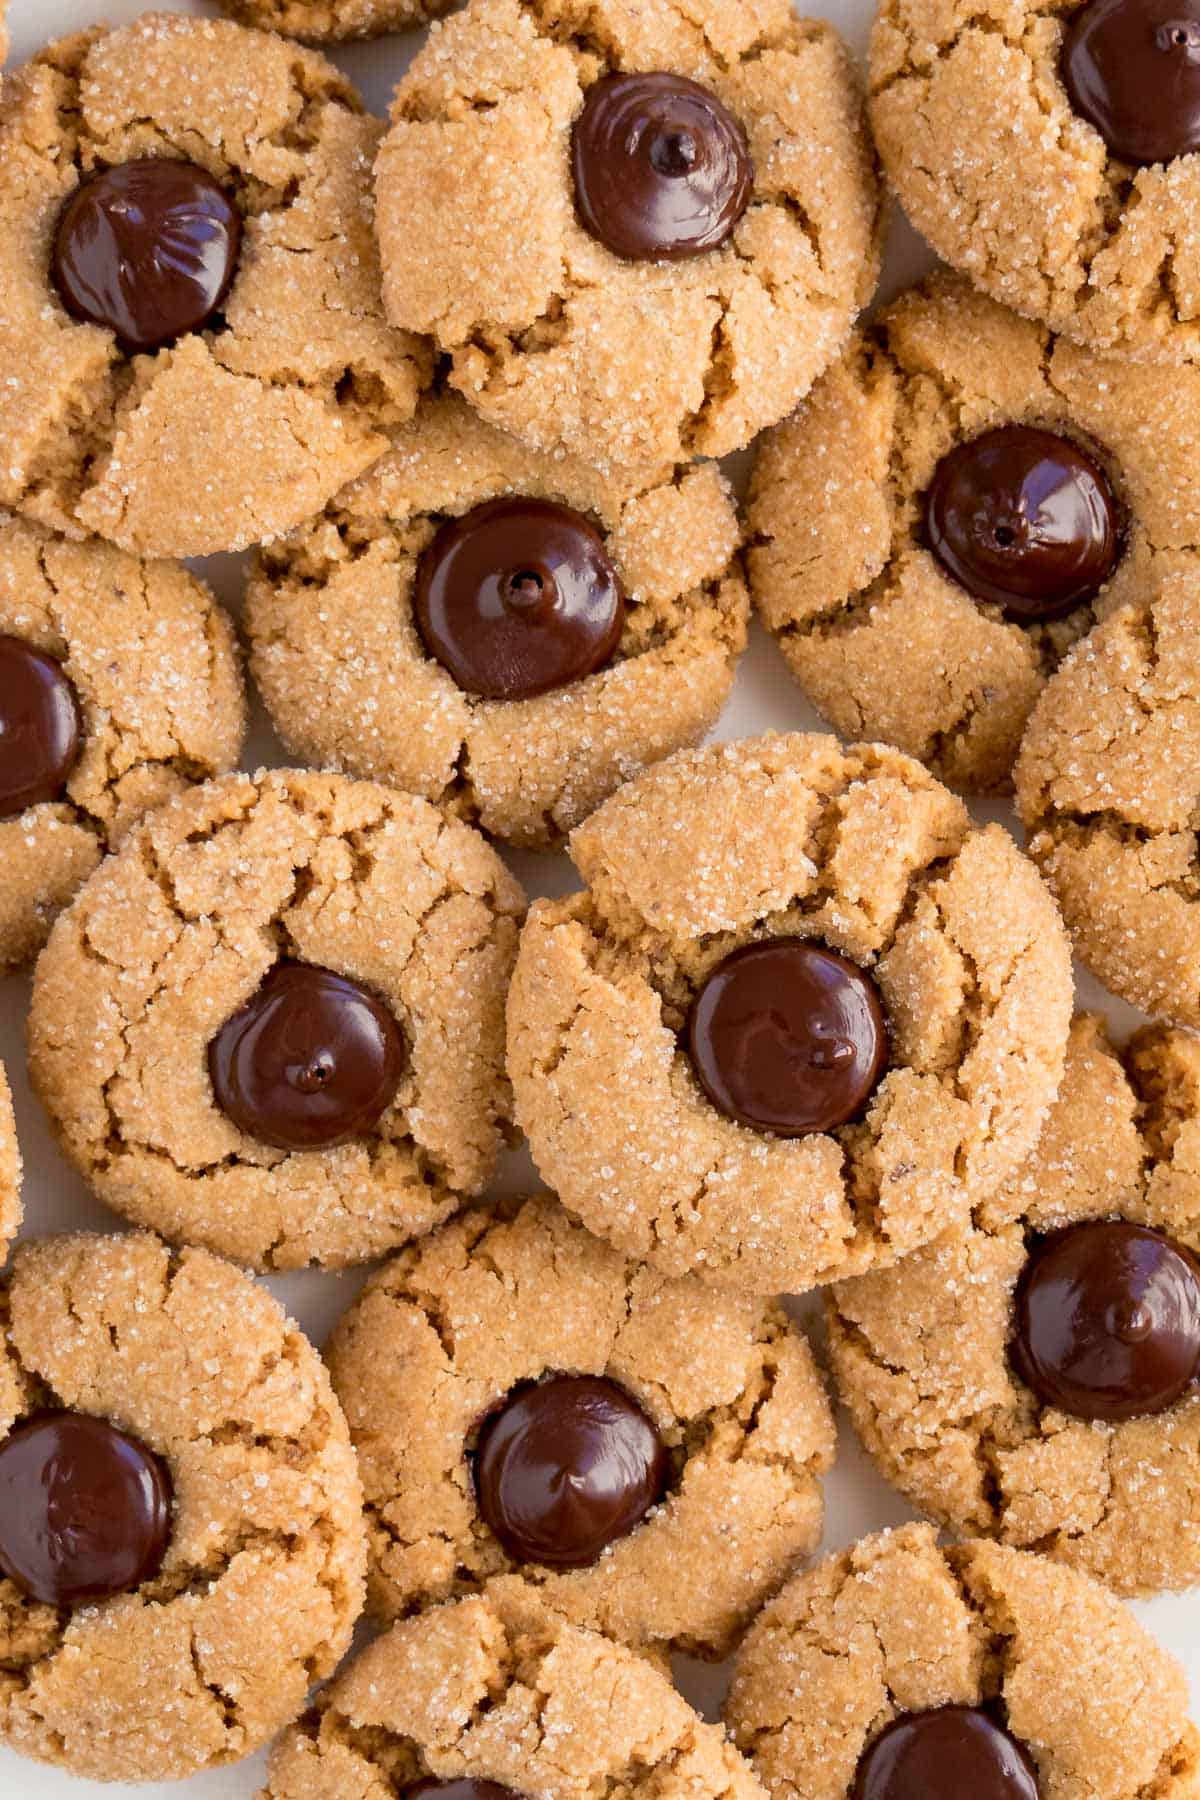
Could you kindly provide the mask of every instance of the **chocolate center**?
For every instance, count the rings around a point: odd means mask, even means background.
[[[564,506],[536,499],[515,498],[490,501],[442,527],[418,564],[414,600],[416,622],[427,649],[465,691],[488,698],[512,701],[530,698],[581,679],[607,663],[618,645],[626,613],[621,583],[601,537],[583,516]]]
[[[81,715],[76,696],[59,663],[21,640],[10,636],[0,636],[0,819],[16,817],[32,806],[60,799],[78,755],[82,731]]]
[[[404,1044],[395,1018],[383,1001],[353,980],[309,964],[283,960],[270,971],[256,994],[222,1027],[208,1048],[209,1071],[217,1103],[239,1129],[261,1142],[281,1149],[299,1151],[339,1144],[373,1130],[394,1098],[404,1065]]]
[[[1144,165],[1166,162],[1200,148],[1200,0],[1090,0],[1075,13],[1064,40],[1061,71],[1073,109],[1096,128],[1113,155],[1126,162]]]
[[[1120,511],[1108,480],[1096,462],[1071,441],[1042,429],[1013,425],[992,430],[952,450],[938,465],[925,500],[926,533],[932,550],[944,569],[975,598],[1000,606],[1016,621],[1030,623],[1057,617],[1094,598],[1112,574],[1120,552]]]
[[[708,978],[691,1008],[687,1032],[691,1059],[704,1092],[721,1113],[749,1127],[787,1137],[832,1130],[860,1114],[886,1068],[889,1049],[887,1022],[878,992],[870,977],[849,959],[808,939],[782,938],[746,946],[729,955]]]
[[[487,1779],[465,1777],[451,1780],[425,1779],[401,1790],[402,1800],[410,1800],[414,1796],[419,1796],[421,1800],[518,1800],[515,1791]]]
[[[0,1568],[29,1598],[46,1605],[68,1609],[130,1591],[157,1574],[169,1545],[172,1513],[171,1481],[164,1463],[141,1443],[100,1419],[67,1410],[37,1415],[0,1442]]]
[[[852,1800],[930,1800],[931,1796],[945,1796],[947,1800],[1037,1800],[1039,1791],[1036,1770],[1028,1751],[983,1709],[967,1706],[950,1706],[901,1716],[879,1734],[859,1761]]]
[[[128,352],[155,350],[204,325],[224,302],[236,273],[242,238],[242,217],[232,200],[205,170],[189,162],[157,157],[117,165],[85,181],[65,204],[52,249],[51,274],[65,306],[75,318],[111,329]]]
[[[1017,1375],[1045,1404],[1081,1419],[1114,1422],[1163,1412],[1183,1397],[1200,1375],[1200,1269],[1190,1253],[1153,1229],[1122,1222],[1080,1224],[1046,1238],[1034,1250],[1024,1268],[1015,1296],[1015,1330],[1010,1353]]]
[[[605,1378],[558,1374],[542,1382],[519,1386],[482,1426],[475,1457],[475,1478],[481,1514],[508,1554],[516,1561],[564,1568],[590,1566],[608,1545],[631,1532],[663,1497],[670,1472],[669,1456],[652,1421],[620,1387]]]
[[[750,202],[755,173],[743,128],[711,92],[688,79],[663,72],[605,76],[590,88],[573,135],[573,170],[577,208],[584,227],[619,257],[631,260],[684,259],[719,247],[728,239]]]

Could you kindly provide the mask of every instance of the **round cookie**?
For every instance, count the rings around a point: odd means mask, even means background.
[[[358,1450],[366,1496],[370,1566],[368,1603],[376,1617],[391,1620],[509,1574],[521,1578],[570,1621],[640,1647],[721,1657],[773,1587],[820,1541],[823,1512],[819,1478],[833,1462],[833,1418],[807,1342],[777,1306],[685,1278],[669,1279],[599,1242],[545,1196],[488,1212],[471,1211],[404,1253],[375,1276],[332,1335],[326,1356]]]
[[[388,781],[451,805],[496,835],[530,847],[551,844],[646,763],[699,739],[715,721],[727,697],[745,639],[747,599],[736,557],[740,534],[730,490],[715,465],[698,465],[656,485],[616,485],[574,458],[540,456],[479,419],[457,395],[426,400],[413,423],[392,433],[392,451],[332,501],[323,515],[258,554],[248,586],[247,621],[254,674],[281,736],[294,754],[310,762]],[[589,544],[587,600],[605,588],[607,638],[580,634],[569,588],[548,616],[530,612],[521,595],[497,599],[496,580],[545,539],[556,567],[572,572],[569,550],[595,528],[601,541]],[[473,542],[481,546],[482,573],[456,575]],[[509,631],[489,642],[483,636],[497,614]],[[524,515],[512,503],[526,499],[534,506]]]
[[[385,450],[384,425],[410,417],[429,365],[426,349],[384,323],[368,182],[380,128],[332,64],[277,37],[220,21],[151,13],[126,27],[77,35],[49,47],[6,83],[0,119],[0,264],[6,301],[0,327],[0,502],[71,533],[93,532],[141,554],[188,556],[235,549],[293,527]]]
[[[1178,362],[1200,356],[1200,305],[1196,293],[1200,254],[1200,92],[1194,19],[1172,0],[1072,0],[1063,8],[1041,0],[1017,0],[1001,14],[965,14],[949,0],[884,0],[870,40],[870,115],[885,172],[911,221],[941,256],[994,298],[1098,349]],[[1136,120],[1159,141],[1135,144],[1127,133]],[[1109,109],[1119,94],[1123,121]]]
[[[0,1063],[0,1260],[4,1257],[21,1224],[22,1210],[20,1195],[22,1167],[10,1090],[4,1067]]]
[[[1109,988],[1134,1005],[1200,1027],[1200,865],[1196,771],[1200,755],[1200,576],[1190,558],[1166,563],[1147,593],[1109,616],[1075,648],[1044,692],[1030,720],[1015,771],[1017,807],[1027,832],[1028,849],[1058,901],[1078,954]]]
[[[431,18],[448,9],[453,0],[219,0],[223,10],[233,19],[245,25],[279,32],[312,43],[336,42],[409,30],[427,24]]]
[[[900,1266],[837,1286],[828,1302],[830,1354],[839,1387],[862,1439],[889,1479],[921,1510],[955,1531],[993,1535],[1018,1548],[1037,1548],[1129,1594],[1188,1587],[1200,1578],[1200,1272],[1192,1258],[1200,1249],[1200,1039],[1166,1026],[1145,1027],[1122,1052],[1109,1043],[1101,1017],[1083,1014],[1073,1022],[1064,1081],[1042,1138],[1023,1170],[977,1212],[971,1227],[919,1251]]]
[[[540,1605],[532,1591],[511,1583],[507,1592],[462,1600],[400,1623],[366,1649],[320,1697],[314,1710],[274,1748],[260,1800],[341,1800],[454,1788],[462,1800],[526,1793],[554,1800],[584,1800],[601,1792],[666,1800],[763,1800],[763,1789],[718,1727],[702,1722],[653,1663],[589,1630],[573,1626]]]
[[[986,1796],[988,1800],[1065,1800],[1084,1794],[1103,1800],[1133,1800],[1152,1793],[1164,1800],[1190,1800],[1200,1786],[1200,1736],[1189,1720],[1185,1673],[1120,1603],[1097,1583],[1029,1554],[985,1542],[940,1549],[929,1526],[911,1526],[865,1539],[795,1579],[760,1615],[736,1657],[725,1720],[773,1800],[911,1799],[939,1791]]]
[[[192,791],[135,830],[60,919],[37,969],[29,1030],[31,1075],[68,1156],[100,1197],[133,1221],[261,1268],[346,1265],[383,1254],[442,1221],[488,1182],[501,1147],[509,1104],[502,1064],[504,1001],[523,903],[520,888],[479,835],[420,799],[334,776],[287,771],[233,776]]]
[[[913,761],[881,746],[845,749],[831,736],[780,734],[678,754],[630,783],[572,836],[572,852],[587,890],[530,910],[509,1001],[509,1064],[518,1114],[540,1171],[587,1227],[674,1275],[690,1270],[758,1292],[797,1291],[895,1259],[937,1236],[1005,1178],[1031,1148],[1060,1079],[1072,998],[1066,938],[1037,874],[1000,828],[974,829],[962,804]],[[732,966],[735,979],[723,997],[711,984]],[[789,962],[783,970],[763,954],[778,942]]]
[[[28,522],[0,513],[0,971],[20,966],[41,949],[54,918],[101,860],[146,812],[192,784],[235,767],[245,735],[246,711],[235,628],[206,587],[176,563],[141,561],[97,540],[75,543]]]
[[[978,791],[1008,787],[1028,713],[1067,649],[1102,615],[1157,589],[1177,569],[1198,568],[1200,376],[1191,370],[1129,364],[1080,348],[975,293],[960,277],[941,273],[895,300],[820,381],[796,416],[765,439],[757,454],[748,509],[748,566],[754,602],[804,690],[840,733],[890,741],[956,786]]]
[[[166,1781],[245,1758],[297,1715],[313,1682],[329,1675],[347,1649],[362,1597],[361,1492],[346,1427],[318,1355],[268,1292],[219,1258],[191,1249],[175,1255],[151,1235],[46,1239],[22,1246],[2,1284],[4,1329],[0,1345],[0,1743],[95,1781]]]
[[[694,456],[729,453],[789,412],[840,347],[878,272],[880,200],[853,60],[829,25],[794,17],[788,0],[645,0],[475,0],[435,29],[398,86],[376,173],[385,304],[393,324],[432,336],[451,360],[453,382],[491,422],[544,452],[564,450],[602,468],[665,472]]]

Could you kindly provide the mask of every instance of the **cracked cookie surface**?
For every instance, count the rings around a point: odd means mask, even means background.
[[[314,43],[327,43],[416,29],[448,9],[454,0],[219,0],[223,10],[237,22]]]
[[[193,791],[140,825],[61,917],[38,967],[29,1029],[31,1072],[67,1154],[96,1193],[131,1220],[258,1267],[339,1266],[381,1255],[436,1225],[487,1183],[501,1147],[509,1096],[503,1072],[504,999],[524,900],[519,887],[481,836],[420,799],[335,776],[288,771],[234,776]],[[316,1150],[282,1151],[245,1135],[215,1103],[206,1047],[283,955],[363,983],[391,1009],[404,1041],[403,1071],[395,1097],[375,1127],[348,1142]]]
[[[425,401],[413,423],[392,433],[390,453],[331,502],[324,514],[258,555],[248,587],[247,622],[254,674],[278,729],[291,752],[313,763],[391,782],[450,805],[500,837],[527,846],[549,846],[644,765],[700,738],[721,713],[745,639],[747,599],[736,557],[740,533],[730,490],[716,467],[704,464],[643,487],[608,480],[577,459],[539,455],[482,421],[455,395]],[[444,524],[497,497],[518,494],[565,504],[598,523],[627,597],[625,626],[612,662],[591,675],[531,699],[488,701],[466,691],[426,649],[413,612],[418,561]]]
[[[428,368],[426,349],[384,323],[370,193],[370,168],[381,129],[331,63],[278,37],[219,21],[151,13],[125,28],[77,35],[53,45],[5,82],[0,110],[0,186],[6,222],[0,252],[5,305],[0,325],[0,432],[6,444],[0,502],[71,533],[92,532],[142,554],[188,556],[238,548],[295,526],[387,448],[381,427],[410,417]],[[127,355],[108,328],[78,321],[65,311],[49,272],[51,247],[64,204],[90,174],[133,159],[181,156],[208,171],[234,200],[246,227],[232,289],[213,321],[152,355]]]
[[[20,1196],[22,1167],[10,1090],[4,1066],[0,1063],[0,1257],[4,1257],[21,1223],[22,1209]]]
[[[1140,168],[1111,156],[1100,133],[1073,109],[1059,69],[1064,35],[1086,0],[1004,0],[994,5],[963,4],[961,0],[884,0],[871,37],[870,115],[882,162],[907,214],[938,254],[999,301],[1099,349],[1180,362],[1200,356],[1200,154]]]
[[[330,1674],[347,1648],[362,1599],[361,1493],[346,1427],[319,1356],[266,1290],[217,1257],[191,1249],[174,1256],[155,1237],[136,1235],[47,1239],[21,1247],[2,1285],[3,1334],[0,1338],[0,1444],[20,1421],[48,1407],[64,1407],[106,1420],[136,1437],[167,1464],[174,1495],[170,1544],[158,1574],[129,1593],[70,1613],[30,1600],[9,1579],[0,1579],[0,1741],[15,1750],[95,1780],[168,1780],[241,1759],[297,1715],[313,1682]]]
[[[104,857],[141,817],[194,782],[225,773],[236,765],[245,735],[246,711],[238,648],[232,623],[204,585],[177,564],[139,560],[95,539],[78,544],[20,519],[0,514],[0,636],[12,636],[60,662],[80,708],[81,748],[61,796],[0,819],[0,970],[24,964],[42,947],[54,919]]]
[[[1043,1800],[1189,1800],[1200,1788],[1200,1736],[1189,1721],[1184,1672],[1110,1593],[1080,1574],[1004,1546],[976,1542],[940,1550],[931,1527],[912,1526],[866,1539],[794,1580],[759,1617],[738,1654],[725,1718],[773,1800],[841,1800],[853,1793],[859,1758],[898,1716],[952,1705],[993,1708],[1033,1760]]]
[[[807,1340],[775,1304],[708,1287],[692,1277],[669,1279],[599,1242],[545,1197],[490,1212],[469,1212],[383,1268],[351,1308],[331,1337],[326,1357],[361,1459],[371,1564],[368,1603],[377,1617],[395,1618],[498,1578],[522,1579],[571,1621],[631,1644],[720,1657],[772,1588],[819,1542],[823,1513],[819,1478],[833,1462],[833,1420]],[[601,1377],[625,1390],[651,1420],[671,1459],[667,1496],[628,1535],[610,1544],[592,1565],[564,1571],[513,1559],[483,1519],[474,1473],[478,1426],[514,1389],[560,1372]]]
[[[1072,998],[1067,943],[1052,902],[1029,863],[999,827],[973,828],[963,805],[914,761],[881,746],[844,749],[830,736],[781,734],[677,754],[629,784],[572,835],[571,853],[588,887],[584,893],[534,905],[524,931],[509,1006],[509,1064],[518,1115],[541,1173],[589,1229],[675,1275],[690,1270],[760,1292],[794,1292],[895,1259],[937,1236],[1011,1173],[1032,1146],[1060,1079]],[[832,1132],[785,1139],[747,1128],[718,1112],[702,1092],[679,1034],[699,985],[731,951],[752,941],[789,934],[818,939],[862,966],[877,984],[891,1025],[891,1062],[862,1117]]]
[[[1200,805],[1195,774],[1200,758],[1200,579],[1190,558],[1185,565],[1167,564],[1147,595],[1112,614],[1072,651],[1034,709],[1016,768],[1017,808],[1027,832],[1029,850],[1056,896],[1079,956],[1116,994],[1147,1011],[1200,1027]]]
[[[1009,1360],[1015,1293],[1030,1249],[1041,1235],[1092,1220],[1117,1218],[1153,1228],[1193,1251],[1200,1250],[1200,1040],[1176,1028],[1148,1026],[1121,1052],[1110,1043],[1099,1015],[1082,1015],[1073,1022],[1064,1081],[1041,1140],[1023,1170],[978,1212],[969,1230],[922,1249],[898,1268],[838,1286],[828,1301],[830,1356],[839,1387],[861,1437],[885,1474],[921,1510],[956,1532],[987,1534],[1074,1565],[1128,1595],[1189,1586],[1200,1580],[1200,1396],[1193,1389],[1166,1412],[1110,1424],[1071,1417],[1046,1404],[1019,1378]]]
[[[958,276],[938,275],[894,301],[817,385],[796,416],[767,437],[758,453],[748,510],[748,568],[755,605],[806,693],[841,734],[891,741],[951,784],[976,791],[1007,788],[1028,715],[1067,649],[1101,617],[1187,568],[1200,569],[1200,484],[1196,481],[1200,379],[1193,371],[1132,364],[1085,350],[977,294]],[[1013,424],[1044,428],[1081,446],[1106,473],[1122,510],[1123,540],[1115,571],[1095,599],[1058,618],[1027,625],[1008,618],[999,605],[977,600],[944,569],[928,545],[924,499],[940,460],[985,432]]]
[[[764,1800],[758,1780],[717,1727],[704,1723],[651,1662],[593,1632],[569,1624],[542,1607],[532,1593],[512,1584],[508,1592],[463,1600],[398,1624],[361,1654],[325,1692],[312,1714],[285,1735],[273,1752],[261,1800],[378,1800],[425,1780],[496,1782],[509,1790],[559,1800],[643,1795],[665,1800]]]
[[[854,315],[870,296],[878,269],[879,197],[852,58],[830,26],[793,16],[788,0],[654,0],[636,7],[614,0],[473,0],[466,10],[437,25],[396,91],[391,128],[376,163],[379,224],[387,313],[396,325],[431,335],[452,358],[452,380],[487,419],[541,450],[565,449],[603,467],[663,471],[695,455],[724,455],[787,413],[843,344]],[[671,71],[710,88],[745,131],[756,172],[750,203],[727,243],[683,262],[622,260],[586,231],[576,215],[570,164],[572,130],[588,91],[608,73],[629,70]]]

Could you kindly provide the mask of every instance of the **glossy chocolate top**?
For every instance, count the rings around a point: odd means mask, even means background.
[[[900,1716],[873,1741],[859,1762],[852,1800],[965,1800],[1038,1800],[1038,1774],[1028,1751],[985,1709],[967,1706],[950,1706]]]
[[[16,637],[0,636],[0,819],[15,817],[34,805],[60,800],[78,756],[83,731],[78,699],[59,662]]]
[[[1065,37],[1061,64],[1063,78],[1073,109],[1098,130],[1111,153],[1122,161],[1142,165],[1166,162],[1200,148],[1200,0],[1090,0],[1073,15]]]

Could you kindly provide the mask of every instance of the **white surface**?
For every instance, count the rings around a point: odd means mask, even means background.
[[[30,990],[27,978],[0,980],[0,1056],[12,1077],[25,1166],[26,1236],[76,1228],[111,1229],[116,1222],[66,1167],[24,1080],[23,1025]],[[0,1750],[0,1800],[77,1800],[86,1795],[182,1796],[184,1800],[246,1800],[259,1787],[266,1756],[184,1783],[129,1787],[79,1782]],[[792,682],[774,646],[757,629],[717,735],[727,739],[767,728],[808,729],[822,725]],[[911,1516],[905,1504],[883,1484],[844,1425],[839,1462],[826,1484],[826,1547],[835,1548]],[[122,23],[146,9],[135,0],[10,0],[11,60],[18,63],[55,37],[98,21]],[[319,1343],[356,1290],[355,1277],[309,1273],[270,1279],[269,1284]],[[1185,1663],[1191,1683],[1193,1714],[1200,1719],[1200,1593],[1158,1599],[1136,1609],[1160,1639]],[[335,57],[381,112],[418,39],[413,35],[350,48]],[[933,260],[902,219],[894,219],[882,292],[888,295],[922,272]],[[576,884],[566,858],[521,856],[511,859],[532,893],[559,892]],[[869,24],[873,0],[814,0],[810,10],[827,14],[861,49]],[[721,1692],[720,1671],[680,1665],[681,1686],[710,1713]],[[239,559],[221,557],[201,566],[228,605],[238,608],[241,582]],[[1104,1005],[1123,1032],[1135,1016],[1085,977],[1080,984],[1081,1004]],[[285,760],[260,714],[251,742],[248,767]],[[515,1193],[529,1183],[529,1163],[515,1155],[503,1172],[501,1187]],[[204,15],[216,10],[200,0],[157,0],[160,9]],[[976,812],[1015,825],[1007,808],[990,805]]]

